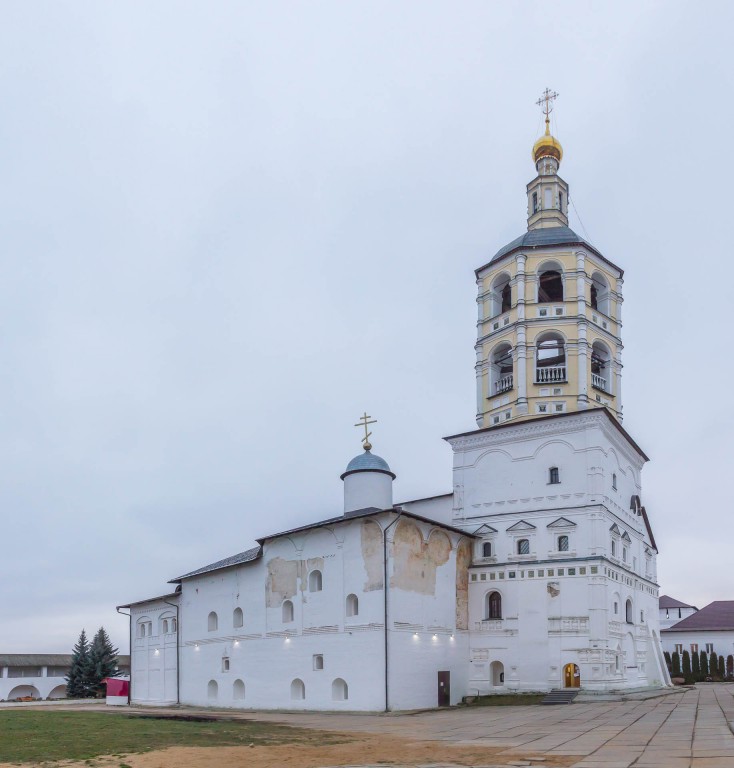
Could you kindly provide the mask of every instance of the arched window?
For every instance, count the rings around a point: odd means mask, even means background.
[[[626,615],[626,623],[631,624],[633,623],[633,614],[632,601],[629,599],[627,599],[625,607]]]
[[[493,349],[490,358],[490,389],[489,396],[493,396],[499,394],[509,391],[513,389],[513,364],[512,349],[509,343],[502,343]]]
[[[337,678],[332,683],[332,700],[337,701],[344,701],[348,700],[348,687],[346,682],[342,678]]]
[[[550,467],[549,470],[549,481],[548,479],[549,484],[556,484],[560,483],[560,478],[559,471],[558,467]]]
[[[565,346],[563,338],[557,332],[551,332],[541,335],[538,339],[536,347],[536,383],[553,383],[566,381],[566,363]]]
[[[592,309],[596,310],[608,316],[611,314],[611,301],[609,283],[603,274],[599,272],[595,272],[592,276],[592,280],[590,288],[590,302]]]
[[[207,696],[209,700],[216,700],[218,696],[218,683],[214,680],[210,680],[207,687]]]
[[[320,570],[313,570],[309,575],[308,583],[310,592],[315,592],[322,591],[322,574]]]
[[[538,299],[538,303],[561,302],[564,300],[563,279],[562,273],[555,269],[548,269],[539,274]]]
[[[294,621],[294,608],[293,603],[289,600],[285,600],[282,605],[282,619],[283,623],[288,623]]]
[[[558,537],[558,552],[567,552],[569,549],[569,537],[566,535],[562,535]]]
[[[484,542],[482,546],[482,557],[492,557],[492,546],[491,542]]]
[[[502,273],[496,277],[492,281],[490,297],[490,317],[494,317],[510,310],[511,306],[511,294],[510,275],[506,273]]]
[[[611,355],[608,347],[603,343],[599,341],[595,341],[592,346],[591,359],[591,363],[592,385],[596,388],[606,392],[611,393]]]
[[[216,612],[213,611],[208,614],[208,631],[214,631],[218,629],[218,616]]]
[[[233,610],[233,627],[238,628],[242,628],[244,623],[243,618],[243,613],[242,608],[238,607]]]
[[[171,633],[175,633],[177,630],[177,620],[175,617],[171,619],[169,624]]]
[[[296,678],[292,681],[290,689],[291,691],[291,700],[305,700],[305,685],[301,679]]]
[[[487,619],[502,619],[502,601],[500,593],[496,591],[493,591],[488,594],[486,598],[485,614]]]
[[[245,683],[240,679],[236,679],[233,684],[233,700],[245,700]]]
[[[168,628],[168,619],[163,619],[162,622],[162,633],[164,634],[168,634],[169,629]]]
[[[530,543],[528,539],[520,539],[517,543],[517,554],[522,555],[526,555],[530,554]]]
[[[354,594],[349,594],[346,599],[346,616],[349,617],[357,616],[359,613],[359,602],[358,597]]]

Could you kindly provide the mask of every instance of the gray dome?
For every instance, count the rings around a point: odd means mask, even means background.
[[[373,454],[367,449],[363,453],[353,458],[349,463],[344,473],[341,475],[341,479],[350,474],[357,472],[378,472],[390,475],[395,480],[395,476],[385,459]]]
[[[528,248],[528,249],[559,245],[578,245],[587,247],[597,252],[593,246],[568,227],[560,226],[559,227],[541,228],[528,231],[499,250],[492,259],[490,263],[497,261],[514,250]]]

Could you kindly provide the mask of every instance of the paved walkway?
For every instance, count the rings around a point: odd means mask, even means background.
[[[520,756],[525,754],[576,756],[575,768],[734,768],[734,684],[704,684],[676,694],[638,701],[584,702],[565,706],[493,707],[465,708],[396,715],[252,713],[227,711],[226,716],[252,720],[278,722],[301,727],[323,730],[388,734],[413,740],[438,740],[473,746],[484,745],[503,748],[504,755]]]

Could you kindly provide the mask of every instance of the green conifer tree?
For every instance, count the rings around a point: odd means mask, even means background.
[[[690,684],[693,680],[693,675],[691,662],[691,658],[689,652],[687,651],[683,651],[682,662],[682,670],[683,674],[686,684]]]
[[[671,668],[672,666],[671,675],[674,677],[680,677],[681,673],[681,669],[680,654],[676,651],[672,653],[671,664]]]
[[[712,678],[718,678],[718,657],[715,651],[712,651],[711,655],[709,659],[709,673]]]
[[[723,655],[718,655],[718,676],[720,680],[724,680],[726,676],[725,665],[725,659]]]
[[[69,673],[65,678],[67,682],[66,694],[68,698],[85,698],[88,694],[89,645],[84,628],[82,630],[78,640],[72,651],[72,658]]]
[[[706,651],[700,651],[700,661],[699,665],[700,669],[699,674],[699,680],[703,682],[709,674],[709,670],[708,659]]]
[[[727,673],[727,677],[734,677],[734,655],[731,654],[727,656],[727,662],[726,667]]]
[[[102,683],[103,678],[119,676],[118,661],[118,649],[113,646],[104,628],[100,627],[94,637],[89,650],[89,690],[91,696],[99,696],[104,693],[105,687]]]
[[[696,652],[691,652],[691,670],[692,682],[698,682],[700,679],[700,655]]]
[[[667,668],[669,673],[671,673],[672,669],[672,662],[671,655],[668,651],[664,651],[664,656]]]

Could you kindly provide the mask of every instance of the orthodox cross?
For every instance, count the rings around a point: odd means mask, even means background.
[[[372,434],[368,429],[368,425],[374,423],[378,422],[365,413],[363,415],[359,420],[355,427],[364,427],[365,435],[362,440],[364,449],[367,451],[371,450],[372,446],[368,439]]]
[[[540,98],[536,103],[544,111],[546,122],[549,122],[549,115],[553,108],[553,101],[560,95],[556,92],[546,88]]]

